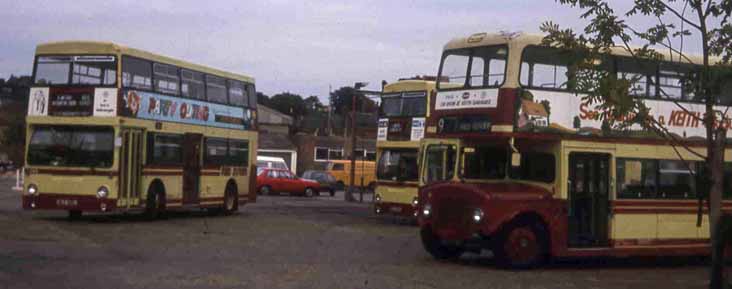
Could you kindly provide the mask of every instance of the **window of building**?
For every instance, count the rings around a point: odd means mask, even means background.
[[[225,104],[227,103],[227,99],[226,82],[223,78],[215,76],[210,75],[206,75],[205,80],[206,78],[206,92],[207,100],[213,102]]]
[[[315,150],[315,161],[339,160],[343,159],[343,149],[336,149],[324,147],[316,147]]]
[[[203,100],[205,99],[204,77],[202,73],[200,73],[183,69],[181,71],[181,92],[182,96],[189,98]]]
[[[131,57],[123,57],[122,64],[122,76],[123,86],[133,88],[152,90],[152,64],[148,61]]]
[[[162,93],[177,95],[179,94],[179,84],[180,80],[178,75],[180,70],[174,66],[157,63],[153,63],[153,67],[155,87],[155,91]]]
[[[177,165],[182,163],[182,143],[183,139],[181,135],[164,134],[156,133],[148,133],[147,140],[148,138],[148,150],[147,154],[148,158],[148,163],[153,164],[164,164]]]

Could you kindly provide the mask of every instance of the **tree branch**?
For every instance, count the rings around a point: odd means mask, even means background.
[[[686,18],[674,9],[664,2],[663,1],[659,1],[666,9],[670,11],[683,21],[700,31],[702,30],[701,26],[698,24],[692,22]]]

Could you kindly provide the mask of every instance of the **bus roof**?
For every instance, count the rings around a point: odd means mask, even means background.
[[[385,93],[399,92],[406,91],[430,91],[435,89],[436,83],[435,81],[419,80],[403,80],[396,82],[385,85],[383,91]]]
[[[89,41],[61,41],[59,42],[51,42],[39,44],[36,48],[36,55],[84,54],[115,54],[128,55],[149,60],[172,65],[187,69],[242,81],[250,83],[255,83],[254,78],[245,75],[228,72],[221,70],[161,55],[109,42]]]
[[[473,34],[467,37],[461,37],[452,39],[445,45],[443,50],[449,50],[485,46],[505,44],[509,45],[509,49],[514,49],[513,47],[521,49],[526,46],[533,45],[540,45],[545,35],[541,34],[516,32],[510,33],[505,32],[495,33],[487,33],[486,32]],[[696,64],[701,65],[703,62],[702,56],[684,53],[686,57],[681,62]],[[674,59],[678,61],[679,57],[678,53],[671,53],[666,49],[662,49],[658,51],[663,57],[663,59]],[[612,54],[622,56],[632,56],[624,47],[612,47]],[[717,57],[710,57],[710,64],[718,63],[722,60]]]

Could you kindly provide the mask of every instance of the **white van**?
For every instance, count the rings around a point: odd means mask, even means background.
[[[290,170],[289,169],[286,163],[283,158],[277,157],[261,156],[257,156],[257,176],[263,169],[267,168],[284,169]]]

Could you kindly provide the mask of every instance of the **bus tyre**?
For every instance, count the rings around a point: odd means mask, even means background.
[[[145,213],[145,217],[149,220],[154,220],[159,218],[162,216],[164,205],[164,195],[153,188],[148,191],[146,202]]]
[[[547,232],[543,225],[537,222],[529,220],[517,220],[507,225],[499,234],[494,245],[494,254],[497,263],[500,267],[514,269],[530,269],[543,263],[547,257],[548,249]]]
[[[445,244],[441,239],[432,232],[431,227],[423,227],[420,231],[421,238],[423,246],[427,252],[431,255],[436,259],[440,260],[444,260],[455,259],[461,256],[465,249],[460,246]]]
[[[315,194],[313,189],[309,187],[307,187],[304,192],[304,196],[309,198],[314,196],[314,194]]]
[[[223,211],[225,215],[230,215],[237,211],[238,210],[238,206],[237,192],[236,192],[232,189],[228,189],[225,195],[224,202],[224,206]]]
[[[69,210],[68,213],[68,220],[71,221],[75,221],[80,219],[82,215],[82,211],[80,210]]]
[[[270,187],[265,185],[266,186],[262,186],[259,191],[261,195],[270,195],[271,193],[271,189]]]

